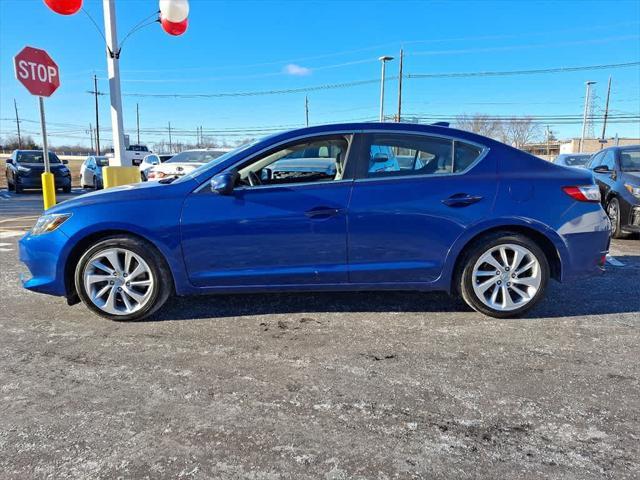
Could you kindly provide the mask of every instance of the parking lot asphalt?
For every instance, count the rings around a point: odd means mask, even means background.
[[[403,292],[371,293],[238,295],[172,299],[154,320],[134,323],[112,323],[91,314],[81,304],[69,308],[63,299],[29,293],[20,287],[18,277],[24,270],[17,260],[16,241],[39,213],[39,195],[28,194],[16,199],[10,194],[0,202],[0,467],[2,478],[219,478],[258,479],[524,478],[627,479],[640,478],[640,239],[615,241],[605,275],[562,285],[552,281],[547,298],[521,320],[498,320],[485,317],[443,294]]]

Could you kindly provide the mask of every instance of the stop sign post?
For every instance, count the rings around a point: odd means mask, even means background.
[[[59,68],[46,51],[27,46],[14,57],[14,63],[16,78],[33,95],[38,96],[40,112],[43,143],[43,159],[46,171],[42,174],[42,180],[44,208],[47,209],[56,204],[55,193],[55,183],[54,178],[50,171],[50,167],[45,119],[44,103],[43,98],[51,96],[60,85]]]

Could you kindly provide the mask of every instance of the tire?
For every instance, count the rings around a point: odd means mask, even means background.
[[[93,182],[93,188],[95,191],[99,190],[99,186],[96,178],[94,175]]]
[[[537,244],[525,235],[506,232],[499,232],[481,239],[469,248],[461,263],[461,271],[458,277],[461,295],[465,302],[476,311],[495,318],[514,318],[522,315],[534,306],[544,295],[548,281],[550,268],[545,254]],[[506,256],[506,263],[503,259],[502,251]],[[529,268],[523,269],[530,264]]]
[[[621,239],[627,238],[631,235],[621,231],[621,224],[620,205],[618,199],[614,197],[610,199],[607,205],[606,212],[609,219],[611,223],[612,228],[611,233],[612,238]]]
[[[14,191],[15,188],[13,184],[9,182],[8,176],[6,180],[7,186],[8,191]]]
[[[14,192],[17,194],[19,194],[23,192],[23,187],[16,181],[15,180],[14,187]]]
[[[74,283],[80,300],[92,311],[102,317],[116,321],[131,321],[140,320],[151,315],[163,306],[173,291],[173,283],[171,274],[161,254],[153,245],[139,238],[123,235],[115,235],[106,238],[90,246],[81,257],[77,264],[74,274]],[[126,266],[127,251],[131,258],[128,270]],[[97,276],[105,279],[95,280]],[[95,267],[98,262],[102,267]],[[127,278],[127,273],[134,275]]]
[[[64,193],[70,193],[71,191],[71,186],[65,186],[62,188],[63,192]]]

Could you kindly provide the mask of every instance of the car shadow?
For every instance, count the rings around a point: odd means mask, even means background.
[[[171,298],[165,307],[146,321],[159,321],[201,319],[278,314],[409,312],[414,313],[446,313],[473,312],[462,300],[437,292],[393,291],[378,291],[374,292],[320,292],[214,295]],[[522,319],[537,319],[640,312],[640,256],[630,256],[615,257],[624,265],[620,267],[608,267],[604,275],[564,283],[550,282],[546,297]]]

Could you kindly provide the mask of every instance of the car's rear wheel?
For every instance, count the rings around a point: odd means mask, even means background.
[[[172,276],[156,248],[141,239],[124,236],[114,236],[101,241],[87,249],[80,259],[75,270],[75,284],[79,297],[92,311],[106,318],[120,321],[139,320],[153,314],[165,303],[172,291]]]
[[[487,238],[475,244],[466,255],[460,280],[460,288],[464,301],[474,309],[489,316],[500,318],[516,317],[523,314],[535,305],[544,295],[549,276],[549,266],[546,256],[536,243],[524,235],[516,234],[502,233]]]
[[[611,237],[618,239],[626,238],[630,235],[621,231],[621,213],[620,206],[619,202],[617,198],[613,197],[607,204],[607,214],[610,220],[611,224]]]

